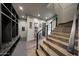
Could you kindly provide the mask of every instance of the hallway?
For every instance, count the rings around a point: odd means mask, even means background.
[[[35,50],[36,48],[36,41],[34,40],[28,41],[27,43],[26,38],[24,38],[22,39],[21,37],[20,41],[19,41],[14,49],[13,54],[12,52],[12,56],[36,56]],[[43,39],[39,40],[40,42],[45,38],[41,38]]]
[[[13,54],[12,52],[12,56],[36,56],[35,50],[36,48],[36,41],[35,40],[29,41],[27,43],[26,38],[24,38],[22,39],[21,37],[20,41],[19,41],[14,49]]]
[[[57,4],[51,3],[53,4],[47,3],[38,3],[40,4],[36,3],[32,4],[33,3],[26,4],[28,3],[23,4],[25,3],[0,3],[0,54],[1,54],[0,56],[72,56],[73,55],[77,56],[79,51],[77,48],[78,48],[78,44],[79,44],[78,40],[75,39],[79,39],[78,34],[78,30],[79,30],[78,28],[79,14],[76,13],[79,13],[79,5],[78,3],[76,4],[71,3],[73,4],[68,3],[70,4],[55,3]]]

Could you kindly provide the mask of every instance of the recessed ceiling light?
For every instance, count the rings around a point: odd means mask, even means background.
[[[40,16],[40,14],[37,15]]]
[[[23,7],[21,6],[18,7],[20,8],[18,9],[23,10]]]
[[[24,18],[24,16],[21,17]]]
[[[47,19],[47,17],[44,18]]]

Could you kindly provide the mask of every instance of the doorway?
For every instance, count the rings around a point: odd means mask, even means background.
[[[45,29],[46,25],[46,23],[42,23],[42,30],[43,28],[42,32],[42,36],[45,36],[46,27]]]
[[[51,22],[48,26],[48,36],[51,32],[52,26]]]

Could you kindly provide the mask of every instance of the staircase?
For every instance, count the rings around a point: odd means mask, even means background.
[[[49,35],[48,36],[45,40],[44,39],[42,43],[40,43],[39,47],[36,51],[36,54],[39,56],[69,56],[78,55],[78,42],[76,39],[75,44],[76,42],[75,47],[75,51],[71,52],[70,53],[67,49],[70,35],[71,28],[72,26],[72,22],[67,22],[69,23],[60,24],[56,27],[54,31]]]

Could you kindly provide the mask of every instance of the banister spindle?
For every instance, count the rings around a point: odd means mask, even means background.
[[[52,21],[51,23],[51,34],[52,32]]]
[[[37,33],[37,38],[36,45],[36,49],[38,49],[38,38],[39,40],[38,34],[40,33]]]
[[[48,24],[47,26],[47,37],[48,35]]]

